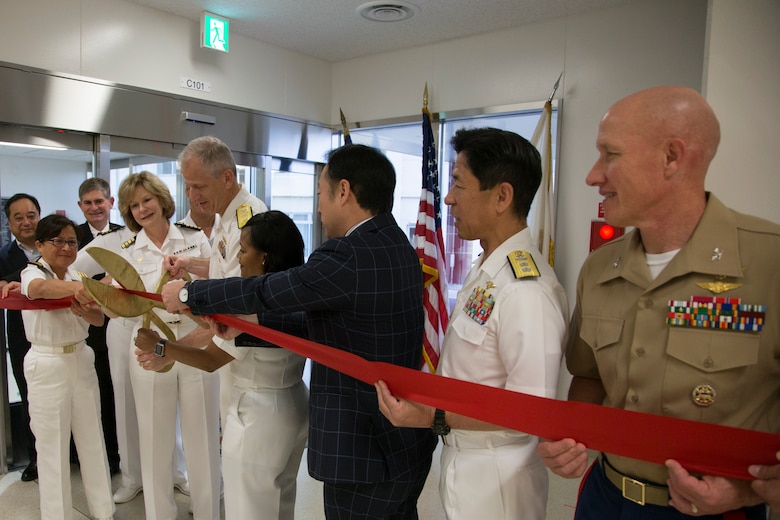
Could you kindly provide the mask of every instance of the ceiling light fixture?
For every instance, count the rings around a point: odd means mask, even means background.
[[[396,22],[406,20],[412,17],[419,11],[418,7],[410,3],[397,1],[392,2],[375,1],[362,4],[355,11],[367,20],[379,22]]]
[[[52,145],[46,145],[32,144],[20,143],[12,142],[0,141],[0,147],[13,147],[34,149],[45,150],[54,150],[59,151],[68,150],[67,147]]]

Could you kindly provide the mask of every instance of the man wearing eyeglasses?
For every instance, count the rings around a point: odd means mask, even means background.
[[[35,234],[40,215],[40,205],[36,198],[23,192],[10,197],[6,202],[4,210],[13,239],[0,249],[0,288],[12,281],[20,281],[20,274],[29,261],[37,260],[40,256],[35,246]],[[23,430],[27,441],[27,450],[29,458],[29,464],[22,473],[21,480],[26,482],[37,479],[37,453],[35,447],[35,438],[30,428],[28,411],[27,386],[23,370],[24,357],[30,348],[30,344],[26,337],[20,310],[6,310],[5,327],[7,334],[7,344],[13,373],[18,387],[22,405]]]

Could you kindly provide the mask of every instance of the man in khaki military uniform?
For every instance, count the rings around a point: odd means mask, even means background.
[[[719,123],[707,102],[694,90],[678,87],[657,87],[635,93],[612,106],[600,123],[597,144],[600,156],[585,180],[604,197],[605,218],[611,225],[637,227],[633,232],[596,250],[586,261],[580,274],[567,348],[567,365],[574,376],[568,398],[624,409],[769,432],[780,431],[780,320],[765,310],[780,305],[780,225],[732,211],[704,188],[706,172],[720,141]],[[660,465],[602,453],[583,484],[575,518],[678,518],[683,515],[735,515],[739,518],[765,519],[765,507],[748,482],[709,476],[697,479],[674,460]],[[589,465],[586,447],[572,439],[542,442],[537,449],[551,470],[564,477],[580,477]],[[710,306],[704,318],[691,320],[689,315],[701,306]]]

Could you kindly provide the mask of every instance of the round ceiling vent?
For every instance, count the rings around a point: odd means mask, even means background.
[[[396,2],[373,1],[361,5],[357,8],[356,12],[366,19],[371,21],[382,22],[393,22],[402,21],[410,18],[419,11],[418,7],[407,2]]]

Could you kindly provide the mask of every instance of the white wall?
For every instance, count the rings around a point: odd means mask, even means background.
[[[705,63],[705,94],[720,120],[722,136],[720,148],[707,176],[707,187],[726,203],[737,210],[761,216],[775,222],[780,222],[780,177],[777,173],[780,136],[780,102],[777,97],[780,84],[780,40],[780,3],[776,0],[751,0],[736,2],[729,0],[711,0],[708,54]]]
[[[231,35],[229,54],[199,48],[199,22],[187,19],[121,0],[25,0],[4,2],[0,27],[0,61],[21,64],[59,73],[67,73],[263,111],[322,122],[329,121],[331,101],[329,63],[235,34]],[[182,76],[211,83],[212,93],[204,93],[180,87],[179,82]]]
[[[25,192],[35,196],[41,206],[41,217],[54,213],[58,210],[66,210],[66,216],[78,224],[84,222],[84,216],[78,206],[78,186],[87,177],[86,165],[82,162],[41,159],[32,160],[22,157],[14,157],[0,156],[0,192],[5,199],[19,192]],[[66,191],[62,190],[65,185],[71,187]]]
[[[503,31],[336,63],[333,68],[331,121],[337,121],[340,106],[350,121],[363,121],[418,114],[421,107],[424,84],[428,82],[430,96],[429,105],[433,112],[486,107],[547,99],[560,72],[565,72],[557,96],[564,99],[561,112],[560,173],[556,257],[556,270],[572,301],[577,273],[588,252],[589,219],[596,218],[598,193],[584,184],[585,175],[596,157],[595,144],[598,122],[610,104],[633,91],[659,84],[679,84],[701,89],[707,5],[705,0],[691,1],[660,0],[638,3],[546,21]]]

